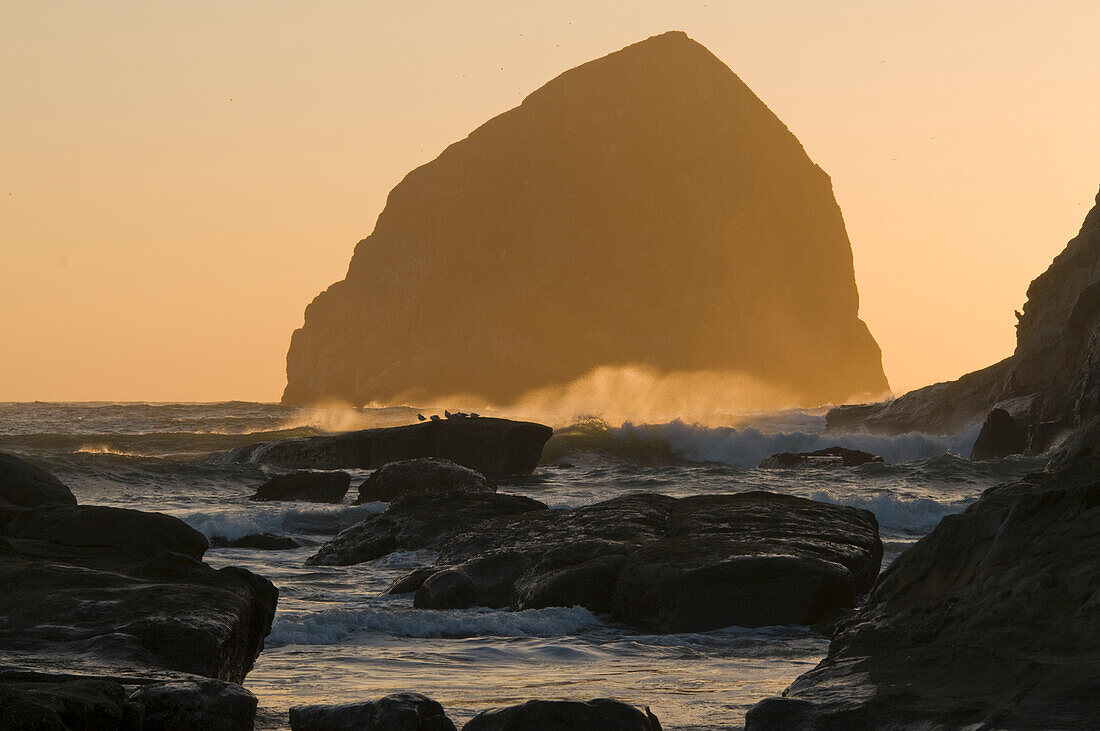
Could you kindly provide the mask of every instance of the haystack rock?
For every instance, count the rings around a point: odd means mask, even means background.
[[[851,248],[828,175],[810,160],[798,140],[727,66],[682,32],[668,32],[567,71],[410,174],[393,189],[371,235],[358,243],[345,279],[332,285],[309,305],[288,349],[285,403],[301,404],[336,398],[351,403],[425,402],[454,394],[474,395],[493,403],[507,403],[535,388],[567,383],[600,366],[643,366],[659,372],[729,371],[747,374],[807,405],[888,391],[878,346],[859,317]]]

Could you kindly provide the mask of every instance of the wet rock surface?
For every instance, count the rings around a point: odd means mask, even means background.
[[[406,426],[370,429],[336,435],[280,440],[239,447],[225,454],[227,460],[271,465],[292,469],[378,469],[391,462],[431,457],[446,459],[492,478],[530,474],[539,462],[543,447],[554,431],[541,424],[494,418],[472,418],[432,420]]]
[[[643,710],[619,701],[604,698],[587,701],[534,700],[518,705],[481,712],[462,727],[464,731],[528,731],[536,729],[543,731],[578,731],[585,729],[608,731],[661,731],[661,724],[655,715],[647,708]]]
[[[408,494],[462,492],[480,493],[495,492],[495,487],[480,473],[445,459],[423,458],[389,463],[372,473],[360,486],[356,503],[387,502]]]
[[[678,499],[650,493],[634,494],[572,510],[535,510],[472,522],[450,523],[450,531],[410,532],[400,548],[439,547],[437,566],[419,569],[395,583],[390,593],[414,592],[414,607],[444,609],[484,606],[524,609],[579,605],[632,625],[663,632],[703,631],[733,625],[812,624],[854,604],[856,595],[868,590],[878,573],[883,553],[874,516],[867,511],[770,493],[754,492]],[[384,512],[345,532],[370,536],[369,549],[359,555],[376,558],[398,545],[386,532],[379,541],[377,528],[367,528],[372,523],[387,526]],[[425,512],[446,504],[419,504]],[[403,509],[394,518],[404,520]]]
[[[129,696],[129,701],[141,707],[144,715],[142,731],[250,731],[253,727],[257,706],[257,699],[251,692],[236,684],[207,679],[193,679],[142,685]]]
[[[1061,470],[990,489],[962,514],[946,517],[935,530],[898,558],[881,577],[865,606],[853,617],[841,624],[825,659],[815,669],[799,677],[780,698],[759,703],[747,716],[747,729],[950,728],[1094,728],[1100,713],[1100,559],[1096,549],[1100,534],[1100,470],[1095,449],[1087,449],[1078,459],[1066,458]]]
[[[870,463],[880,463],[884,462],[883,458],[863,451],[834,446],[811,452],[797,453],[777,453],[763,460],[758,467],[762,469],[771,469],[817,467],[852,467]]]
[[[344,472],[320,472],[298,471],[293,473],[275,476],[259,487],[249,499],[255,501],[304,501],[324,503],[338,503],[342,501],[350,486],[351,476]]]
[[[398,550],[412,550],[438,547],[450,535],[489,518],[533,511],[544,511],[548,508],[542,503],[527,497],[489,493],[459,493],[441,494],[414,494],[395,500],[387,510],[346,529],[322,546],[318,553],[306,560],[310,565],[348,565],[376,559]]]
[[[178,712],[199,706],[220,707],[248,692],[238,687],[261,650],[274,614],[278,593],[270,582],[243,569],[228,567],[216,571],[201,561],[208,544],[204,536],[177,519],[162,514],[95,506],[46,507],[0,510],[0,697],[0,726],[16,728],[28,718],[32,728],[251,728],[251,715],[232,703],[237,725],[189,721],[185,713],[158,727],[155,718],[169,718],[168,689],[154,693],[152,683],[171,680],[190,683],[197,689],[188,702],[175,704]],[[150,686],[129,699],[123,686]],[[209,703],[197,703],[198,696],[208,697]]]
[[[210,539],[210,548],[239,548],[261,550],[289,550],[299,547],[299,542],[289,537],[266,533],[262,534],[252,534],[233,539],[217,536]]]
[[[292,731],[454,731],[457,727],[446,717],[443,707],[438,703],[418,693],[399,693],[368,702],[329,706],[321,705],[299,706],[290,708],[290,723]]]

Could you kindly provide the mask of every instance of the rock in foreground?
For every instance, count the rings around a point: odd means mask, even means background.
[[[661,372],[737,372],[776,388],[805,406],[888,392],[878,347],[859,315],[851,247],[830,181],[787,128],[724,63],[682,32],[669,32],[567,71],[407,175],[392,191],[372,233],[357,246],[345,279],[332,285],[307,307],[303,326],[290,338],[284,404],[306,404],[333,398],[350,403],[434,403],[452,394],[467,394],[498,404],[510,404],[529,391],[569,383],[602,366],[642,366]],[[491,471],[454,459],[491,477]]]
[[[438,703],[418,693],[397,693],[374,701],[334,706],[313,705],[292,707],[290,711],[290,723],[292,731],[454,731],[457,727],[446,717],[443,707]]]
[[[480,713],[463,726],[463,731],[580,731],[584,730],[617,731],[661,731],[661,723],[647,708],[643,711],[625,703],[607,698],[585,701],[569,701],[533,700],[520,705],[491,710]]]
[[[293,473],[275,476],[259,487],[249,499],[255,501],[304,501],[324,503],[338,503],[342,501],[350,486],[351,476],[344,472],[323,472],[297,471]]]
[[[764,469],[801,468],[810,467],[852,467],[870,463],[882,463],[884,458],[869,453],[837,446],[811,452],[799,453],[777,453],[763,460],[758,467]]]
[[[356,503],[387,502],[408,494],[461,492],[480,493],[494,492],[495,488],[482,474],[445,459],[423,458],[389,463],[370,475],[360,487]]]
[[[1023,453],[1027,449],[1028,437],[1026,429],[1018,423],[1010,413],[1000,408],[995,408],[988,415],[971,451],[970,459],[974,461],[986,461]]]
[[[757,705],[747,716],[747,729],[952,728],[1093,729],[1100,714],[1100,556],[1100,484],[1096,462],[990,489],[962,514],[944,518],[935,530],[898,558],[881,577],[866,605],[836,632],[828,655],[815,669],[799,677],[783,696]]]
[[[415,607],[445,609],[485,606],[524,609],[579,605],[632,625],[662,632],[706,631],[731,625],[810,624],[829,619],[837,610],[853,606],[857,594],[868,590],[879,570],[882,548],[873,513],[766,492],[675,498],[649,493],[630,495],[571,510],[514,509],[506,502],[528,499],[502,495],[413,496],[395,502],[390,509],[346,530],[309,560],[311,564],[371,560],[397,549],[439,548],[437,565],[420,569],[394,584],[391,593],[415,592]],[[485,506],[510,506],[499,518],[486,515]]]
[[[492,478],[530,474],[538,464],[543,447],[554,431],[540,424],[493,418],[463,418],[431,421],[405,426],[370,429],[336,435],[282,440],[245,446],[229,451],[227,458],[234,461],[245,461],[293,469],[378,469],[391,462],[431,457],[446,459]]]

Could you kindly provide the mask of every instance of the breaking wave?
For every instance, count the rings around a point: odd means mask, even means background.
[[[267,639],[268,644],[332,644],[345,639],[355,632],[374,631],[398,637],[427,638],[457,638],[481,636],[524,637],[554,637],[568,635],[603,624],[589,610],[576,606],[569,608],[534,609],[511,612],[484,608],[469,610],[440,610],[383,608],[347,609],[328,609],[318,612],[285,612],[277,616]]]
[[[381,512],[387,507],[387,503],[368,503],[363,505],[301,508],[295,507],[257,506],[253,508],[230,512],[203,511],[180,515],[185,522],[208,537],[220,536],[231,540],[258,533],[291,534],[333,535],[373,514]]]

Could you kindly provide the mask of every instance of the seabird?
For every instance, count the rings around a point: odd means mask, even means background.
[[[426,418],[423,414],[419,413],[418,413],[417,417],[419,421],[424,421],[427,419]]]

